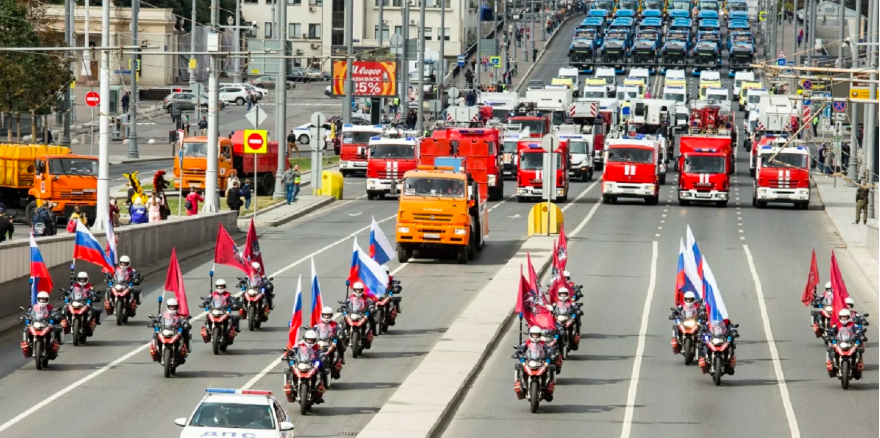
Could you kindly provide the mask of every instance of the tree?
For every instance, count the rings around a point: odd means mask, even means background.
[[[62,90],[72,79],[67,53],[47,51],[45,52],[5,52],[0,55],[0,112],[17,113],[28,112],[31,116],[32,129],[35,125],[36,115],[44,115],[50,112]],[[0,47],[53,47],[62,45],[63,37],[57,30],[50,28],[50,23],[45,14],[45,6],[35,0],[0,0]]]

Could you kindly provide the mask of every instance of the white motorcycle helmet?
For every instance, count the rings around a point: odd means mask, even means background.
[[[690,291],[689,291],[684,294],[684,302],[690,304],[694,303],[696,299],[696,297],[694,293]]]
[[[845,300],[845,303],[848,309],[853,309],[854,305],[854,301],[851,297],[847,297]]]
[[[45,291],[42,291],[37,294],[37,302],[41,304],[47,304],[49,301],[49,293]]]
[[[560,287],[557,292],[560,299],[561,300],[567,300],[570,294],[569,288],[565,287]]]
[[[215,281],[215,289],[219,291],[225,291],[227,287],[227,282],[223,279],[219,279]]]
[[[851,314],[850,310],[848,309],[843,309],[838,312],[838,318],[841,324],[846,324],[850,322]]]
[[[178,300],[174,298],[171,298],[166,301],[166,308],[168,312],[175,316],[178,314],[179,306]]]
[[[334,312],[332,308],[328,306],[324,306],[322,310],[321,315],[322,321],[326,323],[328,323],[332,321],[332,319]]]
[[[257,262],[252,262],[250,266],[254,269],[255,273],[260,273],[261,271],[261,265]]]
[[[825,291],[830,293],[831,291],[832,293],[832,285],[830,281],[825,283]]]
[[[540,340],[542,335],[542,330],[540,327],[536,326],[532,326],[529,330],[529,336],[531,340],[536,342]]]
[[[355,282],[352,286],[352,289],[355,295],[360,296],[364,293],[364,285],[362,282],[358,281],[359,282]]]
[[[563,272],[563,277],[568,281],[572,280],[571,279],[571,274],[569,271],[565,270]]]
[[[130,258],[126,255],[122,255],[119,259],[119,266],[125,268],[129,267],[131,263]]]
[[[84,286],[88,284],[89,280],[88,274],[86,272],[82,271],[76,275],[77,282],[80,286]]]
[[[309,330],[305,333],[304,337],[304,341],[309,345],[314,345],[317,341],[317,333],[313,330]]]

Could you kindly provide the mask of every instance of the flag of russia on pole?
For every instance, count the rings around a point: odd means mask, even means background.
[[[320,322],[321,314],[323,307],[323,302],[319,284],[313,257],[311,260],[311,299],[312,303],[310,323],[310,327],[313,327]]]
[[[378,263],[361,250],[354,237],[352,260],[350,272],[348,280],[352,283],[359,281],[363,283],[367,291],[376,296],[385,296],[388,282],[388,276]]]
[[[302,299],[301,278],[301,274],[298,279],[295,302],[292,313],[292,317],[289,328],[287,349],[291,349],[296,344],[298,332],[303,323],[302,314]]]
[[[101,267],[104,271],[110,273],[114,272],[114,266],[113,262],[108,256],[98,241],[81,221],[76,221],[76,229],[74,251],[73,256],[74,260],[83,260]]]
[[[374,217],[372,220],[370,235],[370,257],[374,259],[380,265],[384,264],[396,256],[396,252],[384,234],[376,221]]]
[[[720,321],[724,321],[728,320],[728,313],[716,280],[705,258],[702,259],[703,271],[705,279],[705,290],[706,294],[705,301],[710,325],[716,324]]]
[[[687,243],[685,248],[684,261],[684,271],[688,282],[692,285],[697,296],[704,300],[706,299],[703,278],[703,264],[702,257],[694,237],[689,226],[687,228]]]
[[[112,217],[106,222],[107,254],[110,260],[114,265],[118,264],[118,253],[117,248],[118,240],[115,234],[112,224]]]
[[[31,304],[37,303],[36,296],[38,292],[44,291],[50,293],[54,289],[54,285],[46,265],[37,246],[33,233],[30,233],[30,274],[32,279],[31,300]]]

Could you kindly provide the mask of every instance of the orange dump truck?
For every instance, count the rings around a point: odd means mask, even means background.
[[[61,222],[65,222],[77,205],[86,215],[90,225],[94,222],[97,196],[98,161],[96,157],[71,154],[69,148],[64,146],[9,144],[0,144],[0,200],[6,207],[9,214],[17,221],[27,222],[30,226],[37,208],[41,205],[51,202],[53,215]]]
[[[219,138],[218,161],[218,189],[222,196],[228,188],[226,183],[233,174],[243,183],[245,178],[249,178],[253,180],[259,195],[272,194],[274,190],[275,176],[277,169],[278,141],[268,141],[268,153],[256,155],[256,170],[254,164],[254,154],[243,154],[243,131],[235,131],[231,138]],[[183,165],[182,186],[185,190],[190,187],[195,187],[199,190],[205,190],[205,175],[207,167],[207,154],[208,148],[207,137],[188,137],[183,140]],[[175,177],[181,178],[180,153],[175,156],[174,171]]]

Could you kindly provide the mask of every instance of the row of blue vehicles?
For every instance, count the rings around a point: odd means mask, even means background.
[[[647,0],[632,0],[640,9],[622,8],[629,5],[626,0],[601,0],[593,3],[594,7],[576,29],[569,50],[569,62],[583,73],[592,74],[597,66],[613,66],[618,74],[624,74],[627,66],[646,67],[653,74],[659,71],[664,74],[667,67],[685,68],[689,65],[693,66],[692,74],[697,77],[700,71],[708,69],[722,69],[724,49],[728,54],[729,77],[733,77],[736,71],[748,70],[754,59],[755,43],[749,22],[748,9],[745,0],[729,0],[723,14],[709,8],[666,9],[670,4],[675,7],[693,5],[689,0],[657,1],[652,3]],[[722,25],[727,29],[726,38],[722,38]],[[644,8],[655,5],[667,5],[661,8]],[[610,4],[614,4],[613,9],[603,9]],[[708,2],[702,1],[697,4],[702,5]]]

